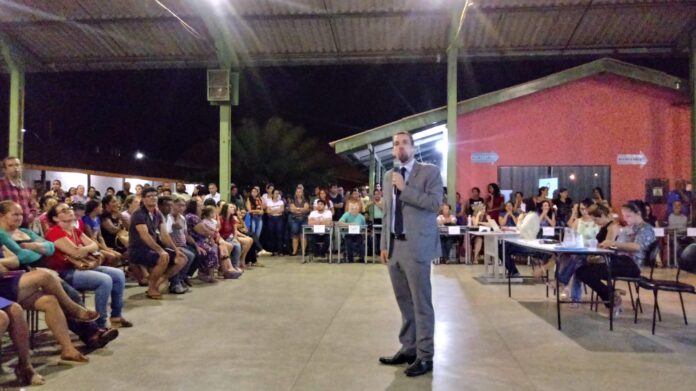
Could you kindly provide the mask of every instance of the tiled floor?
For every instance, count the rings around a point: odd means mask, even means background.
[[[376,358],[398,350],[397,334],[400,319],[385,267],[378,265],[300,264],[298,258],[265,258],[267,267],[250,271],[238,281],[228,281],[212,286],[197,286],[195,292],[179,297],[167,296],[161,303],[144,299],[142,287],[128,287],[126,316],[136,324],[105,349],[90,353],[91,363],[78,367],[58,366],[51,337],[43,336],[35,359],[49,383],[42,390],[358,390],[595,390],[601,388],[615,390],[696,390],[696,326],[683,324],[676,295],[665,294],[661,301],[664,320],[653,337],[650,332],[651,297],[644,296],[646,312],[634,326],[628,310],[615,324],[615,332],[609,332],[606,311],[591,313],[588,307],[563,309],[564,331],[556,330],[554,301],[545,298],[543,285],[514,285],[512,299],[508,299],[506,285],[483,285],[472,278],[483,271],[480,266],[442,265],[434,267],[433,281],[437,323],[435,369],[431,375],[413,379],[405,378],[402,367],[379,366]],[[686,296],[687,310],[696,323],[696,297]],[[12,387],[13,376],[6,374],[0,377],[0,386]],[[14,362],[7,351],[4,360]],[[11,372],[6,361],[5,372]]]

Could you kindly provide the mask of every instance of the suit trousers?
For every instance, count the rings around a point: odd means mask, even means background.
[[[406,241],[392,240],[390,258],[388,264],[389,273],[398,305],[402,315],[402,325],[399,335],[399,339],[402,345],[401,352],[410,355],[414,355],[423,360],[432,360],[434,353],[434,328],[435,320],[432,302],[432,290],[430,277],[431,267],[431,260],[418,260],[409,250]]]

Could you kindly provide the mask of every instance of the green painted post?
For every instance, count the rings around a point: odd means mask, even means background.
[[[23,162],[23,134],[22,130],[24,126],[24,106],[25,74],[23,69],[15,65],[10,66],[10,100],[9,123],[9,140],[8,155],[17,157]]]
[[[226,103],[219,106],[220,114],[220,121],[219,164],[219,191],[221,195],[221,200],[229,202],[231,178],[231,133],[232,129],[231,124],[231,103]]]
[[[459,26],[462,15],[462,10],[454,10],[451,15],[450,34],[447,62],[447,131],[446,135],[447,139],[446,184],[448,192],[447,199],[448,203],[453,206],[455,202],[457,172],[456,165],[457,112],[457,70],[459,38]]]
[[[376,172],[376,158],[374,148],[370,143],[368,147],[370,155],[369,174],[368,184],[369,186],[369,191],[370,197],[373,193],[375,188]]]

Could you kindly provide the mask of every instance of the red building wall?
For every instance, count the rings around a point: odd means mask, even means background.
[[[497,166],[532,165],[611,165],[612,203],[615,207],[628,199],[644,198],[646,178],[664,177],[669,179],[672,187],[676,178],[691,178],[690,111],[685,96],[651,85],[612,75],[599,75],[577,81],[460,116],[458,120],[457,154],[457,189],[467,199],[470,188],[476,185],[484,189],[488,183],[497,181]],[[646,167],[617,165],[617,154],[637,154],[642,151],[648,160]],[[472,152],[495,152],[500,156],[496,164],[471,164]]]

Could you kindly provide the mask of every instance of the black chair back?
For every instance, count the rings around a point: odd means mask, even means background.
[[[678,259],[678,266],[679,270],[683,270],[687,272],[696,274],[696,243],[692,243],[685,248],[681,253]]]
[[[650,280],[652,280],[655,267],[657,263],[657,257],[659,253],[660,248],[659,247],[659,240],[656,240],[651,243],[646,251],[645,262],[651,267],[650,274]]]

